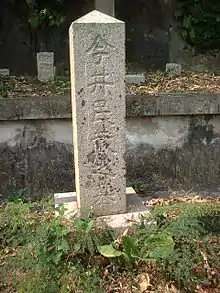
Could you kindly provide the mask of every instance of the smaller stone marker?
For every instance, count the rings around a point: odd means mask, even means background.
[[[95,9],[106,14],[114,17],[115,15],[115,0],[95,0]]]
[[[145,82],[145,78],[144,74],[127,74],[125,80],[126,80],[126,84],[132,84],[137,85],[144,84]]]
[[[182,67],[180,64],[174,63],[168,63],[167,62],[166,67],[165,73],[169,76],[176,76],[181,75]]]
[[[52,52],[39,52],[41,53],[37,53],[37,64],[38,80],[42,82],[44,82],[53,81],[54,79],[55,74],[54,61],[54,53]]]
[[[0,76],[5,76],[3,77],[8,76],[9,76],[9,69],[5,68],[6,69],[0,69]]]

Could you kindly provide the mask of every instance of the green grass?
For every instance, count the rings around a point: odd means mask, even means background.
[[[170,284],[180,291],[175,292],[195,292],[196,285],[204,289],[217,290],[220,268],[220,205],[216,203],[197,204],[185,203],[171,204],[166,206],[152,208],[152,219],[157,223],[151,226],[147,225],[143,222],[134,226],[134,232],[115,240],[113,233],[105,229],[96,229],[92,219],[83,220],[74,219],[68,224],[69,230],[61,218],[54,218],[53,200],[47,199],[32,203],[23,203],[20,197],[14,196],[7,205],[0,208],[0,292],[37,293],[65,293],[72,292],[76,293],[129,292],[143,292],[149,280],[151,292],[165,292],[165,285]]]

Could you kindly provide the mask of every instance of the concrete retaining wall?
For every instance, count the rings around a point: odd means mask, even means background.
[[[146,191],[158,191],[171,189],[175,190],[180,189],[188,190],[192,188],[196,191],[207,190],[218,191],[220,184],[220,95],[214,94],[161,94],[157,96],[148,95],[136,96],[127,96],[127,113],[126,146],[127,180],[129,185],[136,181],[145,183]],[[21,99],[0,100],[0,192],[3,198],[20,189],[24,189],[26,197],[31,198],[57,192],[74,191],[74,172],[70,97],[37,97]]]

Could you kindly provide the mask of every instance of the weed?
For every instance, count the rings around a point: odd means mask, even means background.
[[[18,202],[22,201],[22,198],[23,190],[21,189],[15,192],[10,196],[8,197],[8,201],[11,202]]]
[[[140,285],[145,288],[148,278],[156,292],[158,286],[162,284],[175,284],[177,288],[181,288],[182,292],[186,291],[193,292],[197,285],[208,284],[214,288],[218,286],[220,263],[218,256],[220,247],[219,227],[220,223],[220,208],[218,204],[173,204],[169,206],[160,206],[152,209],[152,220],[157,223],[153,225],[147,225],[144,220],[139,224],[134,225],[133,233],[114,240],[112,232],[105,229],[97,229],[94,225],[93,219],[73,219],[71,227],[67,229],[66,223],[59,217],[55,218],[51,199],[33,203],[24,203],[18,199],[10,202],[0,209],[0,267],[1,271],[0,284],[0,292],[7,292],[6,288],[10,288],[10,292],[16,292],[21,293],[26,292],[35,293],[48,292],[73,293],[135,292],[139,292]]]
[[[137,180],[133,182],[132,185],[132,186],[137,193],[143,193],[146,189],[147,185],[142,182],[141,182]]]
[[[73,225],[74,233],[69,234],[70,240],[70,242],[73,243],[72,250],[77,254],[81,254],[88,253],[93,256],[95,252],[97,252],[98,245],[110,244],[113,240],[113,235],[111,231],[102,229],[98,229],[94,228],[92,219],[75,219]]]
[[[7,98],[8,96],[8,92],[7,94],[8,89],[6,83],[7,78],[3,76],[0,75],[0,99],[1,97],[3,98]]]
[[[167,207],[156,207],[152,212],[157,220],[160,229],[169,233],[173,237],[175,244],[173,252],[170,255],[162,264],[167,273],[167,277],[175,281],[184,288],[189,288],[191,284],[200,284],[203,280],[207,278],[207,270],[204,264],[203,251],[207,256],[209,262],[211,259],[210,248],[213,252],[213,246],[206,239],[211,239],[215,236],[219,240],[219,233],[217,228],[220,224],[219,217],[220,208],[219,205],[211,204],[175,204]],[[219,264],[215,266],[212,259],[212,261],[214,270],[219,269]],[[211,216],[212,221],[209,220]]]
[[[0,214],[0,247],[1,249],[7,246],[15,247],[19,245],[23,245],[25,244],[27,240],[27,236],[30,232],[30,226],[33,224],[30,213],[30,210],[27,204],[23,204],[22,202],[11,202],[7,204],[7,205]]]
[[[108,245],[100,246],[98,247],[99,251],[103,256],[111,258],[115,257],[119,257],[123,256],[125,260],[128,265],[133,264],[137,265],[141,262],[147,262],[151,260],[166,259],[172,252],[174,247],[174,243],[172,237],[168,233],[160,232],[161,231],[153,233],[144,235],[145,236],[139,238],[135,236],[121,236],[121,250],[115,249],[112,244]]]

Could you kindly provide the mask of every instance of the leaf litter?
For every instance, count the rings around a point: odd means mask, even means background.
[[[220,74],[212,73],[201,73],[195,72],[183,71],[181,75],[174,77],[165,76],[164,72],[158,71],[156,72],[152,72],[146,73],[145,77],[146,83],[138,86],[130,85],[128,88],[129,93],[134,94],[146,94],[144,93],[157,94],[163,92],[178,92],[211,93],[220,93]]]
[[[135,95],[142,94],[157,94],[163,92],[178,92],[211,93],[220,93],[220,73],[213,73],[207,72],[201,73],[197,72],[183,71],[181,75],[174,77],[170,77],[161,71],[154,72],[145,72],[145,83],[140,85],[126,85],[126,93]],[[39,96],[62,96],[70,93],[70,77],[56,77],[54,81],[44,83],[39,81],[37,77],[25,76],[10,76],[8,77],[0,78],[0,86],[4,80],[7,91],[7,98],[19,98]]]
[[[196,192],[192,192],[192,190],[191,190],[187,192],[183,191],[177,192],[171,192],[166,195],[155,198],[148,197],[150,198],[146,199],[145,204],[148,206],[165,206],[176,203],[200,203],[198,204],[205,203],[213,203],[220,204],[220,195],[215,196],[207,195],[200,194]]]
[[[9,77],[4,78],[4,83],[6,87],[7,93],[7,98],[25,98],[23,97],[29,98],[37,96],[60,96],[69,93],[70,89],[70,82],[68,77],[58,77],[53,81],[45,83],[41,82],[36,78],[38,77],[25,76],[21,76],[17,77],[13,76],[9,76]],[[0,77],[0,86],[3,81]]]

